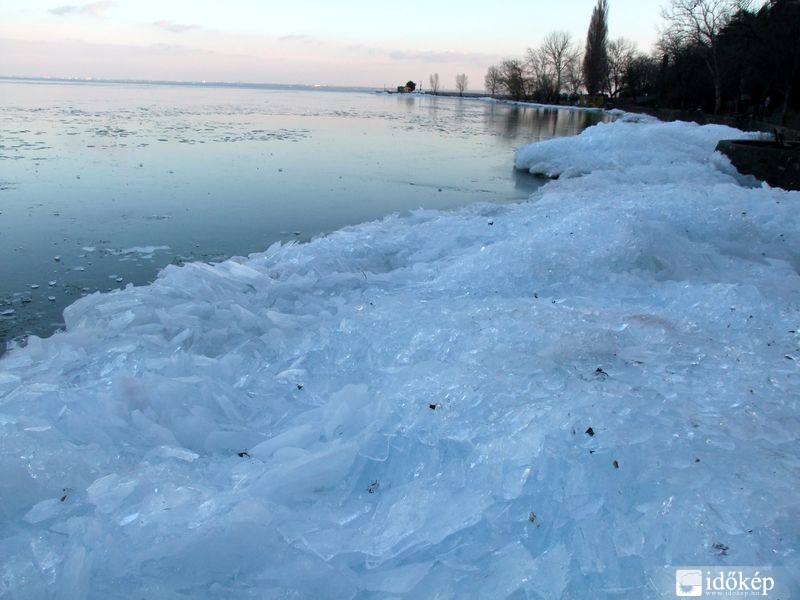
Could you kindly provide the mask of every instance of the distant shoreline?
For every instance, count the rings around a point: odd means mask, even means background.
[[[302,84],[258,83],[211,81],[183,81],[161,80],[74,78],[56,77],[39,77],[9,76],[1,75],[0,82],[45,83],[72,84],[116,84],[173,86],[211,88],[260,89],[271,89],[301,91],[371,92],[376,91],[375,87],[349,86],[337,86]]]
[[[256,89],[265,89],[299,91],[321,91],[371,93],[384,93],[394,95],[399,93],[382,86],[342,86],[307,84],[297,84],[208,81],[152,80],[51,77],[40,77],[0,75],[0,82],[40,83],[105,85],[111,84],[169,86],[211,88]],[[426,90],[419,90],[407,95],[418,95],[448,97],[479,98],[489,97],[485,91],[466,91],[462,94],[454,90],[439,91],[434,94]],[[508,96],[494,95],[495,100],[511,100]]]

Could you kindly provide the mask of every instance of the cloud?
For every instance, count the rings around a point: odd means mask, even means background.
[[[174,33],[181,33],[193,30],[199,29],[199,26],[196,25],[175,23],[171,21],[164,20],[160,20],[153,23],[153,25],[164,30]]]
[[[391,59],[399,61],[419,61],[425,63],[474,63],[488,60],[488,55],[484,54],[452,51],[424,50],[415,50],[413,51],[393,51],[386,53]]]
[[[345,47],[348,51],[357,53],[363,56],[384,57],[394,62],[398,62],[434,64],[492,64],[498,60],[497,56],[483,53],[442,50],[392,50],[360,44],[352,44]]]
[[[72,14],[87,15],[97,18],[103,18],[107,10],[115,4],[110,0],[102,0],[96,2],[80,5],[65,5],[50,9],[49,12],[59,16],[63,16]]]
[[[285,35],[279,38],[280,41],[300,41],[309,40],[310,36],[306,34],[291,34]]]
[[[357,53],[362,54],[367,54],[371,56],[375,56],[377,54],[383,54],[383,52],[379,52],[376,48],[362,44],[350,44],[345,46],[346,50]]]

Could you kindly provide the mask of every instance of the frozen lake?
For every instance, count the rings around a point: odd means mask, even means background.
[[[478,201],[511,201],[525,198],[540,184],[535,178],[513,171],[512,148],[541,139],[572,135],[606,117],[598,113],[519,107],[452,98],[283,89],[84,83],[21,82],[0,80],[0,253],[4,257],[0,285],[0,344],[23,334],[48,335],[63,325],[61,310],[83,294],[150,282],[166,264],[193,261],[213,261],[263,250],[275,241],[304,240],[348,225],[418,208],[447,208]]]
[[[0,598],[90,600],[324,598],[606,598],[642,600],[670,597],[702,568],[709,578],[770,581],[770,598],[799,598],[800,474],[797,437],[800,409],[800,233],[799,194],[758,185],[714,150],[720,139],[757,137],[737,130],[623,114],[613,123],[519,148],[512,161],[521,171],[559,176],[521,202],[475,203],[450,210],[421,210],[346,227],[303,243],[277,243],[246,258],[165,266],[153,283],[84,296],[63,310],[68,331],[12,348],[0,360]],[[397,99],[331,95],[329,102],[370,104],[388,127],[365,151],[356,143],[338,154],[311,117],[292,125],[291,118],[253,117],[247,128],[201,126],[195,114],[191,139],[100,151],[107,190],[142,188],[126,200],[133,228],[111,210],[106,225],[70,214],[66,201],[41,209],[40,221],[70,222],[77,249],[68,256],[64,234],[33,232],[27,246],[40,249],[59,291],[61,278],[107,270],[125,281],[127,264],[145,271],[203,244],[232,249],[238,232],[264,227],[249,243],[265,245],[270,235],[306,238],[314,231],[304,225],[324,208],[320,183],[305,197],[303,178],[334,183],[342,176],[341,209],[357,219],[353,204],[371,199],[386,209],[387,172],[420,203],[458,185],[466,202],[494,184],[498,199],[513,197],[515,184],[506,169],[469,171],[474,155],[491,156],[491,127],[481,126],[481,104],[438,103],[443,123],[455,122],[455,106],[467,114],[460,135],[433,131],[398,160],[385,147],[413,145],[417,121],[433,122],[424,105],[398,110]],[[252,152],[200,152],[214,135],[266,136],[280,128],[286,131],[263,141],[214,143],[224,149],[250,144]],[[338,140],[359,134],[373,119],[343,117]],[[353,164],[336,169],[328,162],[356,153],[369,168]],[[263,193],[263,207],[236,204],[254,189]],[[288,216],[272,230],[269,213],[283,201]],[[85,171],[55,179],[74,187],[90,180]],[[118,129],[152,128],[153,119],[128,119]],[[32,176],[2,194],[40,187]],[[36,305],[13,298],[11,317]],[[130,150],[125,169],[107,161]],[[163,129],[180,125],[178,116],[159,120]],[[340,211],[313,221],[320,230]],[[161,143],[182,151],[153,153]],[[448,147],[464,164],[446,161]],[[172,139],[155,130],[144,139]],[[209,201],[198,181],[215,191]],[[167,193],[183,202],[154,200]],[[291,206],[292,192],[307,203]]]

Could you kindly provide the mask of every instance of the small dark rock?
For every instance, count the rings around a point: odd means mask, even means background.
[[[250,455],[246,450],[237,453],[239,457],[243,458],[247,457],[248,459],[250,456]]]
[[[712,547],[719,556],[727,556],[728,554],[729,547],[722,543],[718,542],[714,543]]]
[[[529,522],[534,523],[536,522],[537,516],[535,512],[530,512],[528,518]]]
[[[592,437],[596,434],[595,433],[592,427],[588,427],[585,433],[591,437]]]
[[[618,460],[614,459],[612,464],[615,469],[619,469],[619,464]]]
[[[378,489],[380,485],[379,481],[376,480],[369,484],[369,485],[367,489],[368,493],[371,494],[375,493]]]

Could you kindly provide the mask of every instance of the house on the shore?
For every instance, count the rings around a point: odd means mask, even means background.
[[[409,93],[414,92],[416,88],[416,84],[412,81],[408,81],[404,86],[397,86],[397,93]]]

